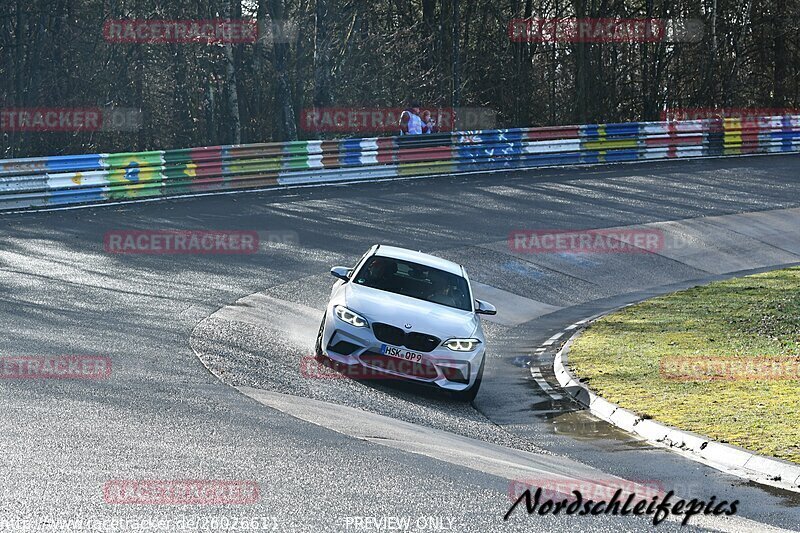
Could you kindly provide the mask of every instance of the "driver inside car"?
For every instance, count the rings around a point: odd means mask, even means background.
[[[397,264],[393,261],[381,258],[375,258],[368,268],[368,280],[367,285],[378,289],[392,291],[396,284],[395,275],[397,268]]]
[[[431,278],[430,278],[432,289],[428,300],[445,305],[452,306],[456,306],[456,299],[453,292],[453,288],[446,276],[437,273],[431,272]]]

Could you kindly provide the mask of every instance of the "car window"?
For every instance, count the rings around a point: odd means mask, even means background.
[[[464,277],[427,266],[387,257],[372,256],[362,267],[354,279],[355,283],[361,285],[463,310],[472,311],[467,281]]]

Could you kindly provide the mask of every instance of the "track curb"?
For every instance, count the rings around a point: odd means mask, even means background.
[[[585,385],[568,369],[567,358],[571,346],[588,324],[601,317],[619,310],[615,309],[581,322],[555,356],[553,366],[556,378],[563,390],[597,417],[656,446],[668,449],[691,459],[746,479],[800,493],[800,465],[754,453],[743,448],[718,442],[701,435],[675,428],[640,416],[600,397]]]

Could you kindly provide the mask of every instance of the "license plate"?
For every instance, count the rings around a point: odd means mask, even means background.
[[[394,358],[415,362],[421,362],[422,358],[422,354],[407,350],[403,348],[382,344],[380,349],[380,353]]]

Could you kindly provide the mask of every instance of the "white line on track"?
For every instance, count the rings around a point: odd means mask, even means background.
[[[559,338],[563,336],[564,332],[562,331],[548,339],[547,341],[542,344],[542,346],[549,346],[555,343]]]
[[[542,375],[539,367],[531,367],[530,372],[532,377],[540,387],[545,392],[552,398],[556,400],[560,400],[563,399],[563,396],[554,392],[552,387],[545,381]]]

